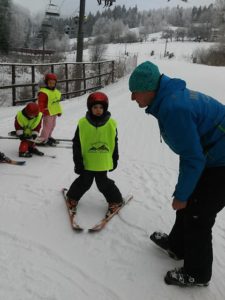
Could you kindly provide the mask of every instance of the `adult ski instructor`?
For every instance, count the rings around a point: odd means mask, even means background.
[[[184,259],[183,267],[166,272],[165,281],[168,284],[183,286],[207,286],[211,278],[213,257],[212,242],[212,230],[217,214],[225,205],[225,186],[224,182],[225,174],[225,106],[210,96],[186,88],[186,84],[183,80],[171,78],[159,72],[158,67],[153,63],[146,61],[135,68],[129,79],[129,88],[132,93],[131,99],[137,102],[140,108],[146,108],[145,112],[152,115],[157,119],[161,135],[166,143],[179,157],[179,174],[172,201],[172,206],[176,213],[176,218],[171,232],[167,235],[166,233],[154,232],[150,237],[158,246],[165,249],[173,258]]]

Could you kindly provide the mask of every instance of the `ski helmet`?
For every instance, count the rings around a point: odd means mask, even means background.
[[[45,83],[49,82],[47,81],[50,80],[55,80],[57,83],[57,75],[54,73],[47,73],[45,76]]]
[[[104,112],[106,112],[108,108],[108,98],[106,94],[102,92],[94,92],[90,94],[87,99],[87,107],[90,112],[92,106],[96,104],[101,104],[103,106]]]
[[[39,113],[39,106],[35,103],[31,102],[30,104],[29,102],[25,108],[25,112],[27,116],[37,116]]]

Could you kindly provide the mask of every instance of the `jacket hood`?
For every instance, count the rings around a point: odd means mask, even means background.
[[[186,87],[186,82],[180,79],[172,78],[169,77],[165,75],[162,75],[160,82],[159,88],[153,101],[146,109],[145,111],[147,114],[151,114],[156,117],[157,117],[160,106],[162,102],[162,101],[166,100],[167,97],[171,97],[173,93],[180,91],[183,91]]]

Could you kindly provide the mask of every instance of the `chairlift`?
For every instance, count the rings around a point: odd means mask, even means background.
[[[116,0],[97,0],[98,4],[101,5],[103,1],[104,5],[104,7],[109,7],[113,5],[113,2],[116,2]]]
[[[48,28],[54,27],[53,26],[50,20],[48,19],[44,19],[41,26],[47,29]]]
[[[59,17],[60,15],[58,6],[52,3],[52,1],[50,0],[48,7],[45,13],[46,16],[55,17]]]

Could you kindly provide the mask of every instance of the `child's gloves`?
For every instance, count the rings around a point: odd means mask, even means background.
[[[113,169],[109,170],[109,172],[110,172],[114,171],[117,167],[118,163],[118,161],[114,161],[113,164]]]
[[[79,175],[84,171],[84,168],[81,166],[75,166],[74,168],[74,172]]]
[[[22,134],[18,136],[21,141],[23,141],[27,139],[27,137],[23,134]]]
[[[38,134],[36,133],[32,133],[32,139],[35,140],[37,138]]]

